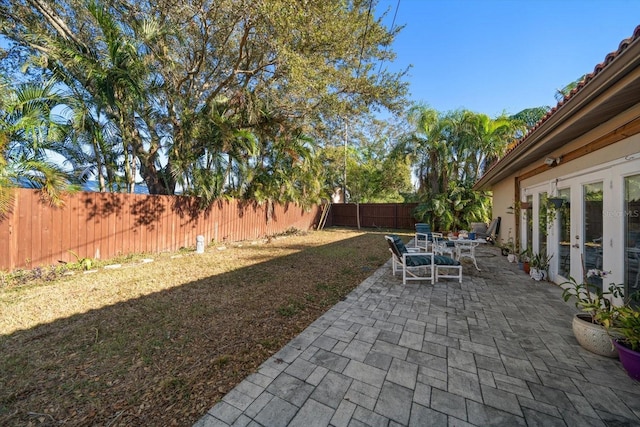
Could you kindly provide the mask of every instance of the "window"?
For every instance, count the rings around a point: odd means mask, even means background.
[[[629,295],[635,291],[640,291],[640,175],[636,175],[625,178],[625,193],[624,210],[619,216],[624,217],[625,227],[625,250],[626,254],[625,259],[625,295]]]

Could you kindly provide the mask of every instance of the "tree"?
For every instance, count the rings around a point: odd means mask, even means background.
[[[409,118],[414,127],[414,131],[406,135],[396,147],[396,151],[410,156],[416,166],[419,185],[419,197],[423,201],[416,211],[416,216],[419,220],[431,223],[435,229],[466,228],[470,222],[487,220],[490,208],[489,195],[472,190],[473,184],[485,171],[492,161],[503,155],[508,144],[523,128],[520,122],[509,120],[505,115],[492,119],[485,115],[462,110],[442,114],[426,106],[420,105],[411,109]]]
[[[64,98],[54,90],[56,81],[49,81],[39,84],[23,83],[12,89],[6,80],[0,86],[0,212],[4,213],[9,206],[10,198],[9,188],[16,185],[26,185],[39,189],[47,200],[54,205],[62,205],[62,195],[64,191],[74,190],[78,181],[72,171],[62,169],[63,162],[73,159],[66,145],[59,142],[67,139],[68,127],[53,111],[54,107],[64,103]],[[59,164],[49,160],[53,154],[60,158]]]
[[[391,119],[381,120],[372,115],[363,115],[357,119],[352,119],[348,124],[342,123],[342,131],[320,151],[320,160],[322,164],[324,187],[332,193],[337,189],[346,189],[347,201],[362,203],[376,203],[403,202],[413,194],[414,190],[411,180],[411,167],[409,159],[403,154],[393,153],[394,140],[403,132],[402,123],[394,123]]]
[[[571,91],[577,87],[584,79],[587,75],[583,75],[577,79],[576,80],[571,82],[562,88],[561,89],[557,89],[555,94],[554,96],[556,100],[556,101],[560,102],[561,101],[566,97],[570,95]]]
[[[539,106],[541,107],[536,107],[525,109],[509,117],[510,120],[523,122],[523,123],[529,131],[531,129],[550,111],[551,107],[549,106]]]
[[[288,0],[207,0],[197,3],[159,3],[117,0],[86,4],[78,1],[8,0],[0,5],[3,23],[0,31],[15,43],[14,52],[29,52],[43,73],[57,73],[87,107],[84,117],[93,117],[98,129],[110,129],[101,136],[81,138],[95,156],[94,172],[108,181],[124,175],[130,191],[138,172],[151,192],[172,194],[184,188],[193,194],[220,197],[223,193],[250,194],[240,189],[252,188],[249,179],[265,175],[251,174],[257,155],[276,141],[294,140],[301,134],[321,142],[331,131],[332,122],[378,108],[398,110],[403,106],[407,85],[401,81],[405,73],[392,73],[377,67],[379,62],[394,59],[390,47],[401,26],[389,31],[369,13],[372,5],[370,0],[309,2],[292,2]],[[111,167],[118,164],[117,174],[110,173]],[[297,164],[291,157],[289,165]]]
[[[510,119],[503,115],[493,119],[484,114],[479,114],[464,112],[468,119],[464,126],[463,131],[465,135],[464,171],[464,175],[460,178],[464,182],[475,182],[484,174],[490,165],[504,154],[509,142],[513,140],[516,136],[524,131],[524,127],[517,121]]]
[[[395,130],[393,126],[371,117],[361,125],[352,127],[352,131],[349,135],[349,147],[347,159],[347,187],[351,201],[362,203],[380,203],[401,202],[405,201],[405,195],[413,192],[410,163],[406,157],[392,155],[392,140]]]

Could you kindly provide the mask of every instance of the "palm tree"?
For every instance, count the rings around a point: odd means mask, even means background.
[[[70,101],[69,106],[76,134],[76,142],[83,145],[93,156],[93,172],[100,182],[100,189],[119,188],[119,174],[123,174],[127,191],[135,191],[136,168],[139,164],[145,177],[152,181],[157,178],[156,161],[159,154],[157,140],[153,140],[153,129],[143,120],[154,100],[149,77],[151,73],[148,64],[143,44],[154,37],[159,28],[148,21],[140,22],[138,32],[115,19],[108,8],[97,2],[90,2],[85,6],[87,15],[92,21],[94,36],[91,49],[68,38],[40,34],[41,41],[47,46],[47,68],[62,81],[73,95],[74,101]]]
[[[434,194],[445,192],[449,181],[450,173],[451,148],[445,134],[448,123],[436,110],[423,106],[416,106],[409,111],[409,122],[415,126],[415,131],[405,139],[405,146],[411,155],[417,162],[417,174],[419,181],[419,191]]]
[[[562,88],[561,89],[557,89],[555,95],[554,94],[555,99],[559,102],[563,100],[564,98],[570,94],[572,90],[578,86],[584,79],[587,75],[582,75],[582,76],[575,80],[571,82]]]
[[[74,175],[74,169],[66,170],[61,166],[72,157],[63,141],[68,137],[68,126],[63,119],[54,113],[53,108],[65,103],[65,99],[55,90],[56,80],[51,80],[42,84],[24,83],[13,89],[6,83],[0,84],[0,186],[3,190],[0,196],[0,211],[7,208],[8,188],[19,185],[40,189],[47,200],[54,205],[61,205],[63,192],[75,189],[78,181]],[[53,162],[50,158],[58,158],[58,162]]]
[[[487,219],[489,211],[488,197],[483,194],[476,194],[471,187],[493,160],[503,155],[508,143],[522,127],[517,123],[503,116],[493,119],[483,114],[478,114],[465,110],[455,111],[442,115],[433,109],[418,105],[410,111],[410,122],[414,124],[416,130],[409,135],[399,147],[411,153],[417,165],[417,174],[420,185],[419,191],[424,201],[418,208],[417,215],[434,223],[435,227],[446,229],[450,227],[466,227],[469,222]]]
[[[465,181],[475,182],[484,173],[491,163],[499,158],[504,154],[509,142],[515,138],[516,132],[520,132],[524,131],[524,127],[517,122],[508,118],[504,115],[494,119],[484,114],[480,114],[468,113],[469,117],[466,130],[468,136],[467,143],[467,150],[468,154],[465,159],[466,164],[470,166],[465,177]]]

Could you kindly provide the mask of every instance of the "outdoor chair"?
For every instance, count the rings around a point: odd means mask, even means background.
[[[479,243],[471,241],[461,241],[459,242],[455,242],[456,256],[456,260],[460,261],[464,258],[468,258],[472,260],[475,267],[478,271],[480,271],[479,267],[478,267],[475,254],[475,250]]]
[[[471,232],[477,233],[476,234],[476,236],[482,235],[486,236],[487,234],[488,228],[488,224],[483,222],[471,222],[470,225]]]
[[[431,234],[431,225],[424,223],[416,223],[415,228],[416,232],[415,233],[414,246],[422,249],[426,252],[429,252],[429,246],[432,245],[433,241]]]
[[[484,239],[491,244],[495,244],[500,228],[501,217],[495,217],[491,222],[489,226],[485,232],[476,232],[476,239]]]
[[[385,238],[388,242],[389,248],[392,254],[392,263],[393,275],[401,266],[403,274],[403,285],[410,281],[430,280],[432,285],[441,278],[455,278],[462,282],[462,265],[457,261],[449,257],[422,252],[412,252],[407,248],[399,237],[395,235],[386,235]]]
[[[442,233],[432,233],[433,243],[433,253],[440,255],[446,255],[454,259],[456,254],[455,246],[452,241],[451,245],[444,237]]]

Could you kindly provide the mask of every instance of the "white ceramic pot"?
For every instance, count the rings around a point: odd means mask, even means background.
[[[530,271],[530,277],[537,281],[538,281],[542,280],[543,276],[543,275],[542,271],[537,268],[531,268]]]
[[[614,358],[618,358],[618,351],[614,346],[610,337],[604,327],[600,325],[592,323],[589,316],[585,314],[576,314],[573,319],[572,328],[575,336],[578,342],[582,347],[591,352],[602,356]]]

